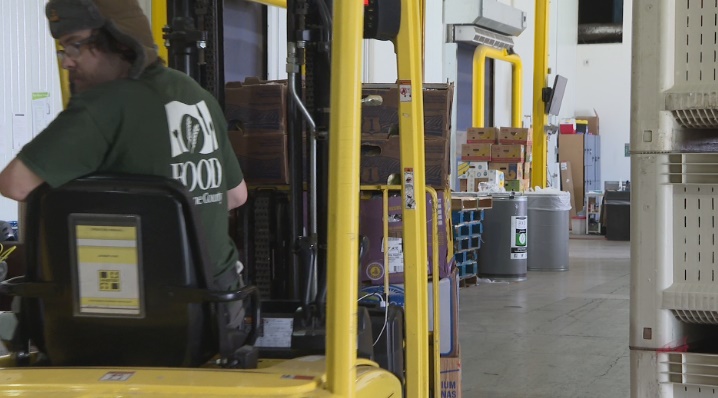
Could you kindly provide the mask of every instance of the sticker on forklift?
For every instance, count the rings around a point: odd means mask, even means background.
[[[99,379],[99,381],[126,381],[131,378],[134,374],[136,372],[108,372]]]
[[[406,168],[404,171],[404,195],[405,209],[412,210],[416,208],[416,200],[414,192],[414,173],[413,168]]]
[[[303,380],[314,380],[315,378],[314,376],[296,375],[282,375],[281,378],[284,379]]]
[[[399,81],[399,88],[400,102],[411,102],[412,100],[412,94],[411,81]]]
[[[389,237],[387,243],[387,255],[389,262],[389,273],[400,273],[404,271],[403,250],[402,238]],[[384,253],[384,249],[383,238],[382,241],[381,252]],[[382,266],[380,278],[384,276],[383,275],[383,268]],[[373,280],[380,279],[377,278]]]
[[[81,314],[131,315],[140,315],[139,260],[138,255],[137,230],[136,226],[98,225],[86,225],[76,224],[75,228],[77,255],[77,270],[79,293],[79,310]]]
[[[512,216],[511,221],[511,259],[527,259],[527,223],[528,221],[526,216]]]

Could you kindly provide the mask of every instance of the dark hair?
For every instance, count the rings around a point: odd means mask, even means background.
[[[101,52],[118,54],[123,60],[133,64],[137,58],[137,53],[128,46],[120,42],[104,28],[101,28],[93,31],[94,40],[92,42],[92,47]]]

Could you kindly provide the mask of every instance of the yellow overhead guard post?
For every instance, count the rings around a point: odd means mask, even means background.
[[[422,46],[422,30],[419,1],[413,0],[402,0],[401,25],[395,44],[397,57],[399,94],[399,127],[402,192],[402,209],[405,287],[406,374],[406,397],[429,397],[429,352],[428,348],[429,336],[427,316],[428,312],[427,232],[426,203],[423,93]]]
[[[58,64],[60,84],[62,100],[63,108],[67,108],[71,95],[71,86],[69,80],[69,72],[62,67],[62,62],[58,60]],[[58,44],[56,40],[56,49]]]
[[[359,221],[360,163],[361,87],[362,71],[357,66],[362,64],[364,5],[362,1],[338,1],[334,3],[330,104],[332,111],[330,115],[328,234],[327,265],[328,269],[327,330],[327,385],[329,392],[338,397],[351,398],[356,397],[357,353],[357,323]]]
[[[532,186],[546,187],[547,179],[547,141],[544,128],[548,123],[545,107],[542,97],[543,88],[547,85],[548,66],[549,0],[536,0],[535,35],[534,85],[533,96],[533,114],[532,119],[533,127],[533,159],[532,176],[531,180]]]
[[[163,38],[163,30],[166,25],[168,25],[168,20],[167,1],[155,0],[151,2],[152,6],[151,11],[151,24],[154,40],[158,48],[158,54],[161,59],[168,61],[168,50],[165,44],[165,40]]]
[[[477,47],[474,53],[473,64],[473,74],[472,127],[485,127],[485,108],[484,104],[485,94],[486,64],[486,59],[490,58],[507,62],[512,63],[512,127],[522,127],[522,76],[523,70],[521,58],[516,54],[509,54],[508,50],[504,49],[502,50],[482,45]]]

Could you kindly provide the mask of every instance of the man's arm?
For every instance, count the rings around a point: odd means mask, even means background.
[[[239,185],[231,189],[227,192],[227,196],[228,210],[231,210],[240,206],[244,204],[247,200],[248,196],[246,182],[243,180]]]
[[[18,201],[24,201],[31,191],[43,183],[44,181],[32,171],[19,159],[15,157],[0,174],[0,194],[8,198]]]

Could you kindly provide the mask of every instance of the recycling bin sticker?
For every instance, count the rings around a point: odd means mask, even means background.
[[[527,216],[512,216],[511,221],[511,259],[527,259],[527,225],[528,223]]]

